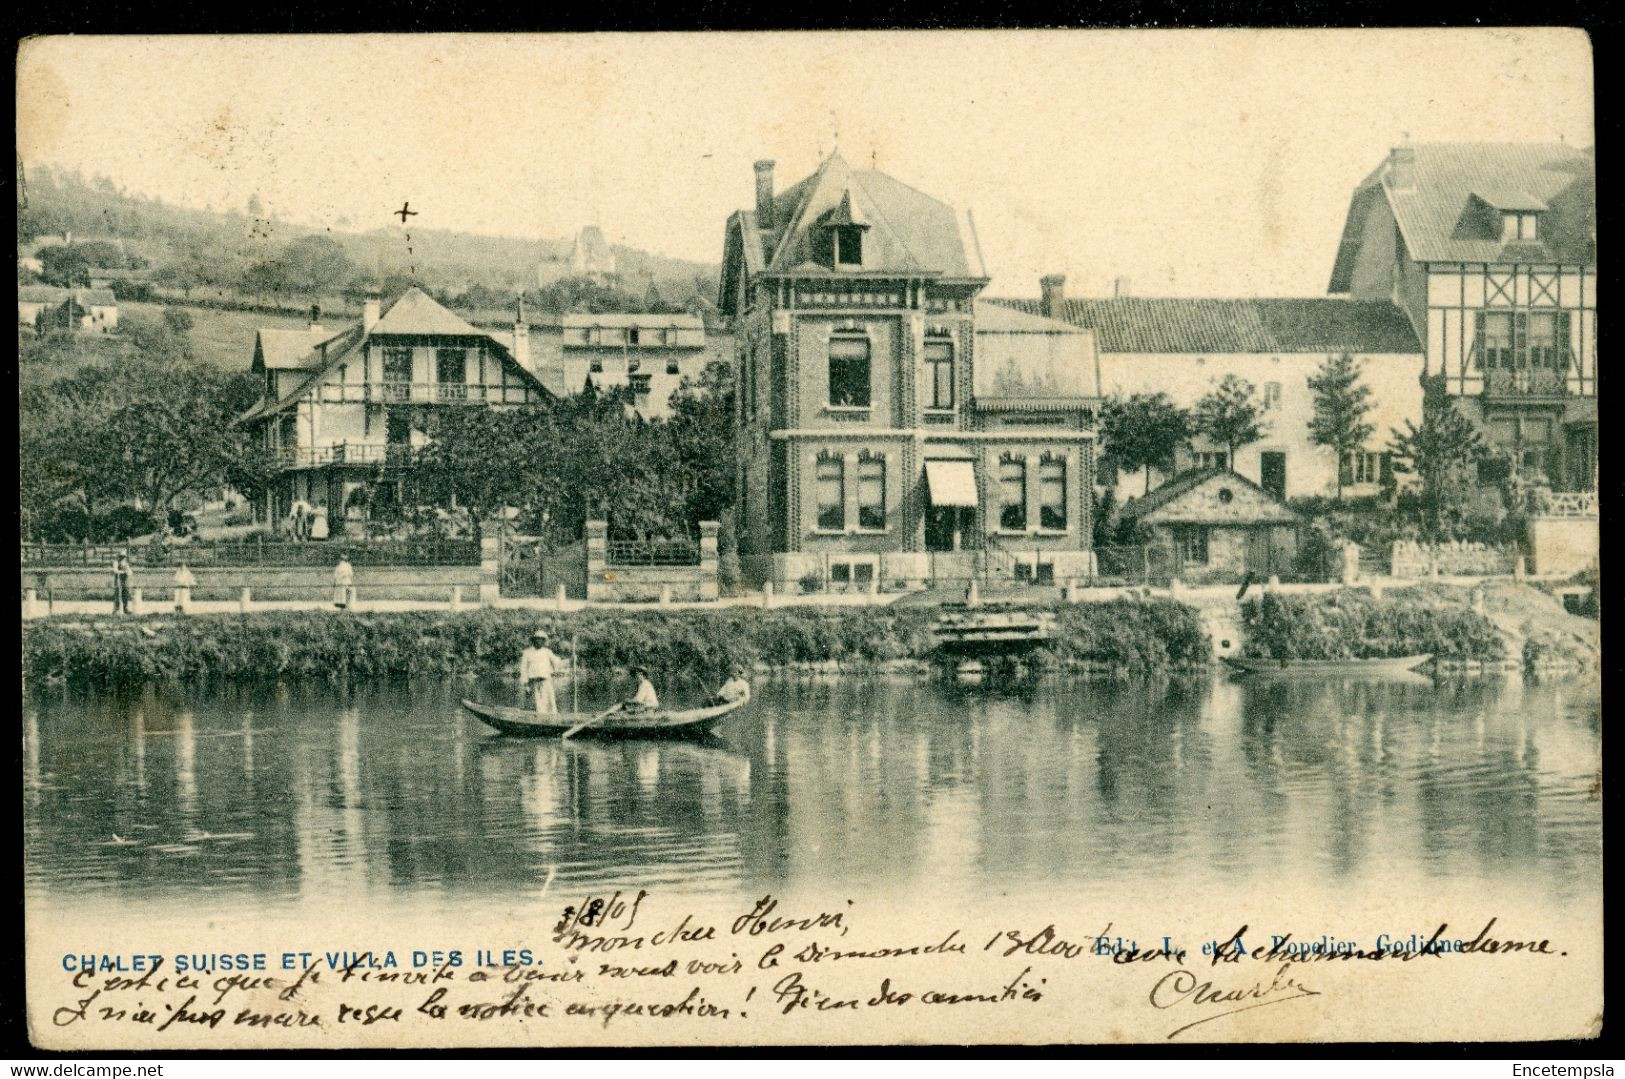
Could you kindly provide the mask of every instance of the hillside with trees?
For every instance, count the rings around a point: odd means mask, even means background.
[[[510,307],[522,291],[537,311],[648,309],[651,300],[664,310],[706,309],[714,299],[718,268],[618,246],[613,248],[622,275],[601,282],[568,277],[539,289],[537,265],[569,260],[570,239],[535,240],[413,227],[409,255],[401,231],[384,227],[362,230],[344,218],[320,229],[281,220],[250,192],[239,207],[198,210],[126,192],[110,179],[35,164],[28,171],[28,205],[19,208],[18,246],[41,260],[46,284],[84,284],[99,273],[110,276],[120,300],[156,300],[293,310],[317,301],[327,307],[348,308],[373,286],[390,295],[415,284],[448,305],[468,311]]]

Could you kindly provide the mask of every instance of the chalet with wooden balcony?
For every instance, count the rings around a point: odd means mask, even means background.
[[[321,326],[319,309],[313,308],[310,325],[304,330],[260,329],[250,369],[265,382],[264,398],[241,419],[259,431],[280,472],[263,508],[273,525],[285,520],[297,500],[325,510],[334,534],[358,520],[365,505],[400,499],[418,450],[426,443],[426,410],[449,407],[509,408],[539,403],[552,396],[528,366],[528,325],[521,310],[510,335],[480,331],[414,287],[383,311],[377,298],[368,298],[360,320],[335,333]]]
[[[1393,301],[1407,314],[1423,344],[1425,379],[1452,397],[1462,412],[1477,423],[1498,457],[1481,468],[1482,481],[1499,481],[1509,469],[1559,490],[1590,490],[1595,484],[1597,412],[1597,329],[1594,153],[1560,144],[1423,144],[1398,147],[1354,192],[1328,291],[1358,299]]]
[[[740,562],[747,577],[783,588],[893,586],[976,576],[1044,579],[1086,575],[1089,564],[1098,373],[1092,332],[1055,320],[983,304],[977,298],[988,280],[971,221],[952,207],[877,170],[854,168],[835,152],[809,178],[776,193],[771,162],[757,162],[755,207],[732,215],[727,225],[718,307],[736,326]]]

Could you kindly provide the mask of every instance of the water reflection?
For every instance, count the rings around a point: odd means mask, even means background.
[[[1596,685],[1256,680],[1141,686],[1045,683],[1005,695],[894,679],[827,679],[760,686],[757,703],[704,743],[506,740],[456,708],[467,684],[310,685],[192,695],[150,690],[120,697],[37,691],[24,702],[23,753],[28,886],[57,893],[194,894],[201,889],[273,897],[358,897],[387,891],[532,894],[546,887],[677,886],[699,891],[918,884],[992,893],[1017,885],[1219,880],[1245,884],[1310,874],[1331,880],[1384,872],[1459,882],[1530,875],[1560,891],[1592,888],[1600,875],[1599,709]]]

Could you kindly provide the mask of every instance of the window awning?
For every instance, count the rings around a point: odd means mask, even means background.
[[[935,507],[961,507],[975,509],[978,505],[976,481],[973,462],[964,460],[934,460],[925,462],[926,479],[931,504]]]

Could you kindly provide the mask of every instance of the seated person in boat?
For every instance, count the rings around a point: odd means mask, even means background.
[[[749,683],[746,679],[743,666],[736,665],[731,668],[729,677],[706,704],[712,706],[738,702],[743,703],[750,699],[751,691]]]
[[[548,646],[549,636],[545,631],[537,629],[531,636],[531,644],[521,654],[519,673],[523,700],[534,705],[538,716],[556,714],[558,710],[553,680],[560,666],[558,658]]]
[[[628,670],[637,681],[637,687],[634,695],[620,706],[623,712],[639,712],[659,709],[658,697],[644,667],[633,665]]]

